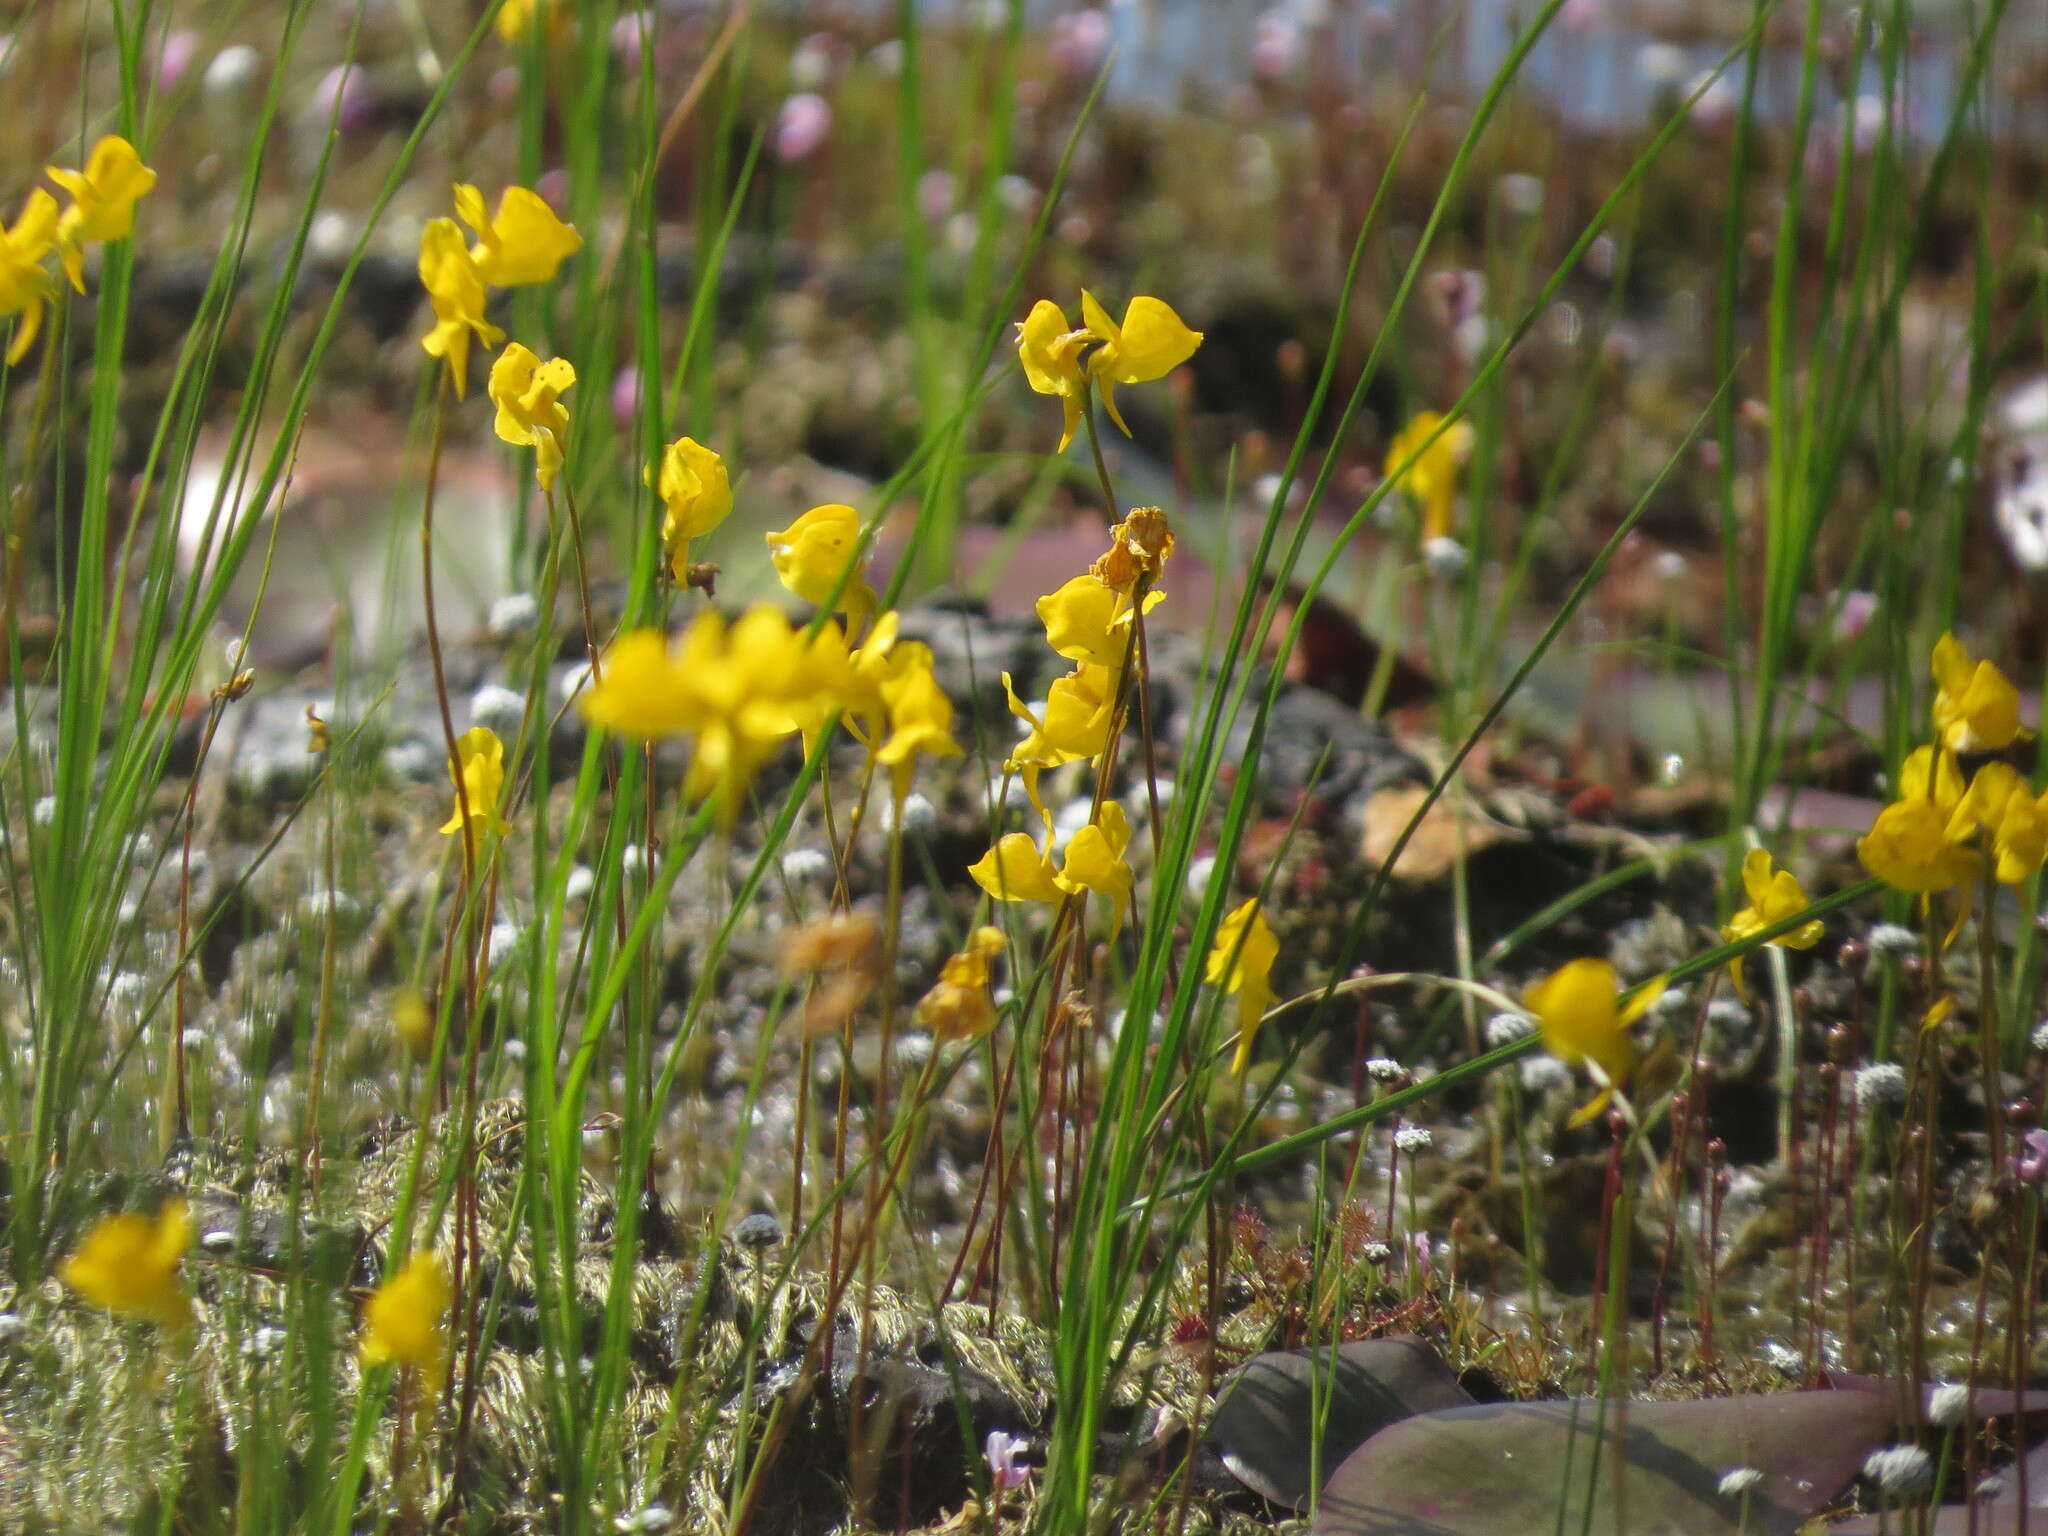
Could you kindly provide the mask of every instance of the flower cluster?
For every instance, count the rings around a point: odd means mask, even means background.
[[[457,216],[477,237],[473,247],[455,220],[444,216],[429,221],[422,233],[418,269],[437,322],[421,343],[427,354],[445,361],[458,399],[465,395],[472,338],[488,351],[504,338],[503,331],[489,323],[485,314],[488,287],[508,288],[549,282],[564,260],[581,247],[581,237],[536,193],[519,185],[506,188],[494,216],[488,213],[482,192],[464,183],[453,190]],[[495,369],[491,395],[501,404],[499,435],[505,435],[505,414]],[[555,395],[574,382],[573,370],[565,381],[556,380]]]
[[[84,294],[84,246],[128,239],[133,230],[134,205],[155,186],[156,173],[143,164],[135,147],[125,138],[107,135],[94,144],[81,171],[48,166],[45,174],[71,197],[70,205],[59,212],[56,200],[46,189],[34,188],[12,226],[0,227],[0,320],[14,320],[14,335],[5,358],[9,366],[19,361],[38,335],[55,284],[44,264],[53,250],[72,287]]]
[[[2001,883],[2018,884],[2040,869],[2048,852],[2048,791],[2038,795],[2009,763],[1985,762],[1966,781],[1957,753],[1997,752],[2030,734],[2019,725],[2017,690],[1990,660],[1974,661],[1952,635],[1944,634],[1933,649],[1932,670],[1937,690],[1931,713],[1936,742],[1911,751],[1897,774],[1898,798],[1881,811],[1857,846],[1864,868],[1893,888],[1925,897],[1966,886],[1987,869]]]
[[[761,604],[730,625],[716,611],[704,611],[673,644],[660,629],[631,630],[613,643],[603,658],[600,679],[585,697],[582,710],[592,723],[641,741],[686,736],[694,746],[685,794],[712,799],[728,825],[758,771],[791,735],[812,739],[836,713],[889,774],[898,804],[906,797],[917,762],[923,757],[958,755],[951,733],[954,707],[934,676],[932,653],[923,643],[900,640],[896,613],[883,613],[851,647],[847,632],[828,622],[809,632],[774,605]],[[809,601],[833,583],[820,583],[815,567],[800,560],[782,573],[786,586]],[[859,529],[853,510],[827,507],[798,522],[844,511]]]
[[[1010,708],[1028,729],[1005,763],[1006,771],[1018,774],[1045,827],[1042,841],[1020,831],[1004,835],[968,872],[997,901],[1058,902],[1091,890],[1110,898],[1113,921],[1120,921],[1134,882],[1125,856],[1131,832],[1121,806],[1099,797],[1088,822],[1070,838],[1058,867],[1052,858],[1053,819],[1039,792],[1043,770],[1072,762],[1101,760],[1115,738],[1122,716],[1124,676],[1135,657],[1135,619],[1165,598],[1154,586],[1175,541],[1163,512],[1139,507],[1112,529],[1112,547],[1086,571],[1040,599],[1036,606],[1051,648],[1076,666],[1053,683],[1041,711],[1031,710],[1017,695],[1009,672],[1002,677]]]
[[[1114,386],[1159,380],[1188,360],[1203,341],[1203,334],[1189,329],[1171,307],[1157,298],[1138,296],[1130,301],[1121,322],[1113,320],[1091,293],[1082,290],[1083,326],[1073,329],[1060,305],[1042,298],[1017,326],[1019,358],[1028,383],[1034,391],[1061,400],[1064,427],[1057,452],[1066,450],[1081,419],[1090,387],[1098,387],[1104,407],[1120,429],[1130,435],[1114,401]]]

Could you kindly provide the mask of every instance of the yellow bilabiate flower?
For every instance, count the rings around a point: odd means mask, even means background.
[[[970,936],[967,946],[944,962],[940,979],[918,1004],[916,1011],[917,1022],[941,1041],[977,1038],[993,1029],[998,1018],[991,990],[991,962],[1003,952],[1006,941],[1001,929],[983,925]]]
[[[995,900],[1007,902],[1032,902],[1058,903],[1066,896],[1049,857],[1029,835],[1019,832],[1004,835],[968,872],[975,882]]]
[[[1113,923],[1119,923],[1132,894],[1134,876],[1125,858],[1132,833],[1123,807],[1115,800],[1104,800],[1096,820],[1079,829],[1068,842],[1056,884],[1069,895],[1091,890],[1110,898]]]
[[[1964,785],[1952,750],[1922,747],[1909,754],[1899,773],[1900,799],[1884,808],[1857,844],[1859,858],[1868,872],[1899,891],[1924,895],[1969,884],[1980,868],[1978,854],[1960,843],[1971,834],[1969,827],[1954,824],[1964,798]]]
[[[0,319],[15,319],[15,334],[5,356],[9,367],[18,362],[37,337],[52,287],[50,277],[41,264],[56,240],[58,214],[56,201],[46,190],[32,190],[12,228],[0,228]]]
[[[1086,330],[1070,329],[1061,307],[1045,298],[1036,302],[1026,319],[1017,323],[1019,359],[1032,391],[1060,399],[1063,413],[1063,431],[1056,452],[1065,452],[1081,419],[1087,379],[1081,364],[1081,350],[1092,338]]]
[[[513,829],[498,811],[504,783],[504,745],[495,732],[486,727],[473,727],[457,739],[457,757],[450,774],[461,786],[453,811],[439,831],[448,835],[463,829],[465,802],[469,822],[480,823],[487,832],[508,833]]]
[[[93,1304],[115,1315],[139,1317],[180,1332],[193,1323],[192,1304],[179,1279],[179,1265],[190,1243],[190,1219],[183,1200],[168,1199],[154,1219],[133,1212],[104,1217],[88,1231],[76,1250],[59,1266],[59,1278]]]
[[[1758,848],[1748,852],[1742,867],[1742,879],[1749,904],[1735,914],[1720,930],[1723,942],[1738,942],[1798,913],[1811,904],[1798,879],[1787,870],[1775,869],[1769,850]],[[1800,951],[1812,947],[1823,936],[1824,924],[1814,919],[1767,942]],[[1745,992],[1740,956],[1729,962],[1730,973],[1738,992]]]
[[[84,293],[83,248],[86,243],[124,240],[132,234],[134,204],[155,186],[157,174],[143,163],[132,143],[118,136],[105,136],[93,146],[83,172],[46,166],[46,174],[71,195],[72,203],[63,213],[56,229],[61,264],[77,292]]]
[[[1537,1018],[1546,1049],[1568,1066],[1593,1065],[1603,1081],[1598,1095],[1570,1117],[1571,1127],[1584,1125],[1606,1110],[1616,1091],[1625,1086],[1634,1069],[1637,1052],[1628,1027],[1654,1003],[1664,989],[1661,977],[1639,988],[1626,1007],[1619,1006],[1617,975],[1607,960],[1586,958],[1572,961],[1526,989],[1523,1003]]]
[[[1428,442],[1445,418],[1439,413],[1425,410],[1414,417],[1389,445],[1383,473],[1398,476],[1395,485],[1419,506],[1422,516],[1422,535],[1425,540],[1449,536],[1458,477],[1463,463],[1470,450],[1473,434],[1469,422],[1459,421]],[[1420,456],[1402,473],[1401,466],[1419,450]]]
[[[1075,577],[1036,601],[1036,611],[1045,628],[1049,646],[1058,654],[1070,660],[1108,668],[1121,668],[1130,652],[1134,608],[1127,593],[1120,592],[1090,572]],[[1148,614],[1166,595],[1157,589],[1147,592],[1143,607]]]
[[[566,433],[571,417],[558,398],[576,383],[574,368],[566,359],[556,357],[543,362],[531,350],[516,342],[509,344],[493,366],[489,381],[489,395],[497,407],[495,430],[502,441],[518,446],[532,446],[536,451],[537,478],[544,491],[550,491],[563,462],[562,436]]]
[[[421,341],[424,351],[445,361],[458,399],[465,397],[471,336],[487,350],[495,347],[505,334],[485,318],[486,290],[458,226],[446,217],[429,221],[422,234],[417,270],[437,320],[435,326]]]
[[[1938,688],[1932,707],[1933,726],[1939,742],[1955,753],[1993,752],[2028,734],[2019,723],[2019,696],[2014,686],[1991,660],[1973,660],[1952,634],[1944,633],[1933,647],[1931,672]]]
[[[1114,385],[1149,382],[1161,378],[1188,360],[1202,343],[1203,333],[1190,330],[1171,307],[1157,298],[1142,296],[1131,298],[1121,322],[1114,321],[1090,292],[1082,290],[1083,324],[1099,343],[1087,357],[1088,374],[1099,382],[1103,406],[1121,431],[1131,435],[1114,402]]]
[[[552,281],[563,261],[582,247],[580,233],[559,218],[545,199],[529,189],[514,185],[503,190],[495,215],[487,215],[483,193],[472,184],[457,184],[453,192],[458,217],[476,233],[479,242],[470,253],[484,282],[497,287],[528,286]]]
[[[765,535],[777,576],[788,591],[805,601],[822,606],[829,600],[859,548],[860,518],[855,508],[842,504],[825,504],[810,509],[784,530]],[[847,575],[834,609],[856,619],[874,610],[875,596],[856,571]]]
[[[2008,764],[1996,761],[1985,764],[1975,772],[1947,827],[1947,837],[1958,842],[1981,829],[1988,832],[1995,877],[2002,883],[2019,884],[2041,867],[2048,852],[2048,791],[2037,798],[2028,782]]]
[[[730,514],[734,504],[724,460],[716,452],[685,436],[668,445],[652,480],[665,507],[661,533],[672,576],[679,586],[688,580],[690,540],[709,533]]]
[[[1260,899],[1252,897],[1223,919],[1206,962],[1205,980],[1238,997],[1239,1017],[1237,1044],[1232,1067],[1233,1074],[1242,1074],[1249,1063],[1252,1048],[1264,1014],[1274,998],[1269,976],[1278,954],[1277,938],[1264,915]]]
[[[689,680],[674,660],[666,635],[660,629],[643,628],[621,634],[603,654],[602,679],[582,694],[579,706],[587,722],[643,742],[685,734],[697,717]]]
[[[448,1350],[447,1318],[453,1296],[445,1268],[436,1253],[425,1251],[414,1254],[398,1272],[385,1280],[364,1306],[360,1359],[366,1367],[392,1362],[417,1369],[431,1388],[437,1388],[446,1369]]]
[[[891,733],[874,752],[877,763],[892,770],[894,793],[899,804],[907,796],[916,759],[921,756],[958,756],[961,750],[951,735],[954,705],[936,681],[930,649],[915,641],[896,647],[894,668],[880,686]]]

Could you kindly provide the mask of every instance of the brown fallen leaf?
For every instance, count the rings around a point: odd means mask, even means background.
[[[1392,868],[1395,878],[1425,882],[1442,876],[1461,859],[1522,834],[1479,811],[1468,798],[1452,790],[1428,809]],[[1429,793],[1423,785],[1398,785],[1379,791],[1368,800],[1363,813],[1362,857],[1376,868],[1383,865]]]

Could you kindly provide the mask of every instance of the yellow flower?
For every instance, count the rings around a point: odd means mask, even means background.
[[[513,830],[498,810],[504,782],[504,746],[498,735],[487,727],[473,727],[457,739],[457,757],[450,774],[462,785],[453,812],[439,830],[445,834],[462,831],[465,801],[469,822],[480,822],[486,831],[504,834]]]
[[[142,163],[133,144],[118,136],[105,136],[93,146],[83,172],[46,166],[46,174],[73,198],[56,228],[61,262],[76,291],[83,293],[83,246],[88,242],[103,242],[127,239],[132,234],[134,204],[154,187],[157,174]]]
[[[1211,985],[1219,985],[1239,998],[1239,1028],[1232,1072],[1240,1075],[1249,1063],[1252,1047],[1265,1012],[1274,998],[1269,976],[1278,954],[1277,939],[1257,898],[1249,899],[1222,920],[1206,963],[1205,978]]]
[[[1035,715],[1016,695],[1008,673],[1003,679],[1011,713],[1032,727],[1028,735],[1013,751],[1009,760],[1013,767],[1049,767],[1096,756],[1106,748],[1116,699],[1118,673],[1114,669],[1083,663],[1071,673],[1055,680],[1049,689],[1043,716]]]
[[[1952,841],[1961,841],[1981,829],[1989,832],[1996,878],[2003,883],[2019,884],[2041,867],[2048,852],[2048,791],[2037,799],[2027,781],[2008,764],[1996,761],[1985,764],[1975,772],[1945,831]]]
[[[1203,341],[1203,333],[1191,331],[1169,305],[1146,295],[1132,298],[1120,323],[1112,320],[1092,294],[1082,290],[1083,325],[1099,343],[1086,359],[1090,377],[1100,380],[1103,405],[1112,419],[1128,437],[1129,431],[1115,405],[1113,389],[1116,384],[1135,384],[1160,379],[1189,359]]]
[[[766,539],[776,573],[786,589],[801,599],[820,606],[826,603],[859,549],[860,516],[853,507],[842,504],[825,504],[810,509],[784,530],[768,533]],[[872,611],[876,597],[856,571],[847,576],[835,610],[856,619]]]
[[[1750,904],[1736,913],[1720,931],[1724,942],[1737,942],[1794,915],[1811,904],[1798,879],[1787,870],[1775,869],[1769,851],[1759,848],[1747,853],[1742,868],[1742,880]],[[1823,936],[1824,924],[1814,919],[1769,941],[1773,944],[1800,950],[1811,948]],[[1738,992],[1745,990],[1740,957],[1730,961],[1729,970]]]
[[[527,286],[552,281],[563,261],[582,247],[579,232],[559,218],[545,199],[527,188],[509,185],[501,195],[496,215],[487,217],[484,196],[474,185],[458,184],[453,191],[457,214],[479,237],[471,255],[484,282],[499,287]],[[513,7],[509,3],[500,14],[500,25]]]
[[[1899,772],[1900,799],[1884,808],[1857,844],[1859,859],[1870,873],[1898,890],[1922,895],[1968,884],[1980,868],[1977,853],[1960,845],[1972,828],[1954,823],[1964,797],[1964,785],[1952,750],[1922,747],[1910,754]]]
[[[60,1265],[59,1278],[95,1305],[115,1315],[139,1317],[182,1332],[193,1320],[192,1305],[179,1279],[179,1265],[190,1241],[190,1220],[183,1200],[168,1200],[153,1219],[132,1212],[103,1217],[85,1236],[74,1253]]]
[[[544,27],[546,38],[552,39],[559,33],[564,21],[564,0],[505,0],[496,17],[495,28],[501,40],[508,45],[516,45],[524,41],[537,25]]]
[[[0,319],[16,318],[15,334],[5,357],[9,366],[19,361],[38,334],[52,284],[41,263],[55,242],[58,217],[56,200],[45,190],[32,191],[12,228],[0,228]]]
[[[1605,1111],[1615,1092],[1626,1084],[1635,1066],[1636,1052],[1629,1028],[1659,997],[1664,989],[1661,977],[1639,988],[1626,1007],[1618,1006],[1618,981],[1613,967],[1607,960],[1587,958],[1571,961],[1526,990],[1523,1003],[1536,1015],[1546,1048],[1567,1066],[1593,1065],[1601,1076],[1601,1092],[1571,1117],[1570,1126],[1584,1125]]]
[[[1129,654],[1133,609],[1127,593],[1120,592],[1091,573],[1083,573],[1037,601],[1036,611],[1046,629],[1048,645],[1064,658],[1107,668],[1121,668]],[[1166,594],[1155,589],[1147,593],[1143,607],[1148,613]]]
[[[1113,922],[1120,923],[1123,911],[1131,897],[1134,876],[1125,858],[1132,832],[1122,806],[1114,800],[1104,800],[1096,820],[1079,829],[1067,843],[1062,868],[1054,880],[1062,891],[1077,895],[1086,889],[1110,897]]]
[[[936,681],[931,652],[924,644],[912,642],[895,647],[895,665],[880,687],[890,726],[890,735],[875,751],[876,762],[892,769],[895,793],[899,803],[907,794],[917,756],[958,756],[961,749],[951,736],[954,705]]]
[[[446,217],[431,220],[422,232],[418,270],[436,318],[435,326],[421,341],[428,355],[445,359],[458,398],[465,397],[471,335],[487,350],[497,345],[504,333],[485,319],[486,291],[457,224]]]
[[[1931,670],[1938,689],[1932,708],[1934,730],[1940,743],[1956,753],[1995,751],[2030,733],[2022,730],[2018,718],[2019,700],[2016,688],[1989,659],[1974,662],[1952,634],[1944,633],[1933,648]]]
[[[1065,894],[1049,857],[1029,835],[1017,831],[1002,837],[968,872],[978,885],[997,901],[1059,903]]]
[[[991,962],[1003,952],[1006,941],[1001,929],[983,925],[970,936],[967,946],[944,962],[940,979],[918,1004],[916,1011],[917,1022],[941,1041],[976,1038],[989,1032],[998,1020],[991,989]]]
[[[1065,451],[1081,418],[1087,383],[1080,357],[1083,348],[1092,338],[1087,331],[1071,329],[1060,306],[1043,298],[1035,304],[1025,320],[1017,323],[1019,359],[1030,387],[1036,392],[1061,399],[1064,429],[1056,452]]]
[[[1469,423],[1461,420],[1443,431],[1427,448],[1423,447],[1444,420],[1440,413],[1426,410],[1413,418],[1388,447],[1384,472],[1394,476],[1405,462],[1420,449],[1420,455],[1396,481],[1397,488],[1411,497],[1421,510],[1423,539],[1449,536],[1459,470],[1470,450],[1473,434]]]
[[[763,604],[751,609],[730,627],[714,609],[701,613],[672,647],[656,629],[627,632],[607,650],[601,680],[586,695],[582,708],[590,722],[642,740],[681,735],[693,739],[693,753],[684,792],[692,798],[713,797],[728,826],[755,774],[787,738],[830,707],[845,659],[827,646],[811,642],[778,608]]]
[[[518,446],[533,446],[536,451],[537,477],[544,491],[550,491],[564,458],[560,439],[569,426],[569,414],[558,398],[577,382],[573,365],[558,356],[543,362],[531,350],[516,342],[509,344],[493,366],[489,381],[489,395],[497,407],[495,430],[503,441]]]
[[[731,513],[733,502],[726,466],[719,454],[685,436],[665,448],[654,484],[666,507],[661,532],[672,576],[679,586],[688,580],[690,540],[708,534]]]
[[[398,1272],[385,1280],[365,1305],[360,1355],[365,1367],[394,1362],[417,1369],[431,1387],[437,1387],[445,1371],[448,1351],[447,1317],[453,1297],[444,1265],[433,1251],[414,1254]]]

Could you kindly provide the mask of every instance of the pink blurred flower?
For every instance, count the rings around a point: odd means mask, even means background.
[[[1091,9],[1059,15],[1054,21],[1049,47],[1051,58],[1057,70],[1069,76],[1092,77],[1098,72],[1114,37],[1113,25],[1104,10]]]
[[[641,376],[636,366],[628,364],[617,371],[610,393],[610,406],[616,423],[622,431],[629,430],[638,417],[642,401]]]
[[[1028,1442],[999,1429],[990,1431],[985,1443],[985,1455],[994,1489],[999,1492],[1007,1492],[1023,1487],[1031,1477],[1031,1467],[1020,1459],[1028,1448]]]
[[[156,71],[156,85],[158,90],[166,92],[173,91],[188,72],[196,58],[200,43],[198,33],[179,28],[165,36]]]
[[[784,101],[779,112],[775,133],[775,153],[783,162],[792,163],[807,159],[824,144],[830,133],[832,118],[831,107],[822,97],[814,93],[806,92],[790,96]]]
[[[1291,73],[1300,65],[1303,54],[1302,30],[1292,16],[1284,11],[1276,9],[1266,12],[1255,23],[1250,59],[1254,74],[1263,79],[1272,80]]]

